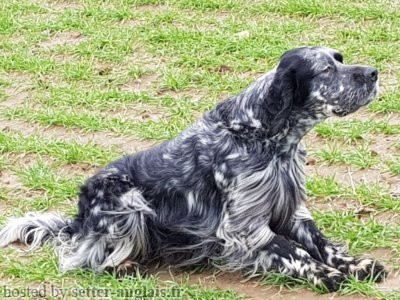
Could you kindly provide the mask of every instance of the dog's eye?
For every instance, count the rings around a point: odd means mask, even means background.
[[[343,56],[339,53],[335,53],[334,55],[334,59],[341,63],[343,63]]]
[[[322,72],[324,73],[328,73],[332,71],[333,69],[333,67],[331,66],[326,66],[323,70]]]

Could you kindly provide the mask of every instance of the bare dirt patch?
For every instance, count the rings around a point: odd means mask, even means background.
[[[94,174],[95,172],[98,168],[93,167],[88,164],[79,163],[77,164],[68,164],[60,166],[57,168],[59,173],[62,174],[67,174],[71,176],[82,176],[86,177],[90,174]]]
[[[121,21],[117,24],[121,27],[132,28],[144,26],[147,22],[146,20],[138,19],[125,19]]]
[[[314,30],[312,32],[308,32],[301,36],[300,35],[300,39],[301,43],[308,44],[315,44],[314,40],[319,40],[323,32],[325,33],[325,41],[324,43],[328,45],[336,39],[336,35],[339,30],[350,27],[354,27],[354,24],[348,22],[344,22],[339,18],[327,17],[322,18],[312,18],[311,20],[308,18],[303,18],[316,25]]]
[[[330,212],[351,211],[355,211],[360,209],[361,207],[360,203],[346,199],[344,199],[339,197],[335,197],[331,199],[325,199],[323,200],[319,198],[309,199],[307,202],[307,206],[312,209],[315,210],[326,212]]]
[[[15,87],[9,87],[11,88],[6,88],[5,92],[7,97],[7,100],[0,103],[0,106],[7,108],[15,108],[25,103],[25,101],[31,97],[31,95],[29,91]]]
[[[76,45],[78,44],[86,38],[80,33],[78,32],[59,32],[54,35],[47,40],[43,42],[39,43],[39,47],[50,49],[60,45],[68,44],[69,45]]]
[[[165,90],[161,90],[157,91],[157,94],[160,95],[166,96],[170,96],[176,99],[183,98],[188,98],[192,100],[194,102],[199,102],[209,94],[205,91],[199,90],[194,90],[190,89],[190,90],[179,91]]]
[[[70,54],[66,54],[65,53],[61,54],[57,54],[51,57],[59,64],[63,64],[73,62],[75,58],[74,57],[74,56]],[[52,77],[54,78],[55,76],[53,75]]]
[[[0,211],[2,211],[9,207],[13,207],[16,206],[15,199],[29,199],[45,195],[44,191],[40,190],[29,189],[24,186],[22,181],[20,177],[12,171],[8,169],[0,170],[0,189],[7,191],[7,198],[1,203],[0,201]],[[38,155],[29,153],[12,153],[7,155],[7,158],[10,166],[16,167],[17,169],[21,169],[30,167],[36,164],[39,160]],[[42,161],[48,162],[51,160],[44,156],[39,159]]]
[[[383,212],[377,212],[373,214],[376,221],[381,224],[386,224],[391,225],[396,224],[400,224],[400,214],[395,212],[387,211]]]
[[[112,111],[108,111],[104,116],[107,117],[113,117],[118,118],[125,121],[139,121],[139,122],[148,120],[157,121],[168,116],[166,109],[155,107],[141,103],[135,103],[135,106],[130,106],[125,108]]]
[[[393,158],[397,150],[396,144],[398,140],[398,135],[370,134],[365,134],[364,139],[372,156],[379,156],[381,163],[366,169],[361,169],[357,166],[347,165],[330,164],[312,155],[312,152],[327,148],[332,143],[339,147],[343,145],[350,149],[353,145],[334,141],[321,137],[316,132],[310,132],[303,140],[305,147],[309,153],[308,160],[309,163],[305,166],[305,172],[306,176],[318,175],[324,177],[334,177],[340,183],[344,185],[353,187],[358,184],[363,183],[380,183],[389,188],[394,193],[400,192],[400,177],[390,173],[387,167],[382,163]],[[360,112],[357,116],[361,118],[368,116],[368,112]],[[369,120],[376,119],[369,114]],[[393,124],[396,124],[396,118],[393,118]],[[354,145],[354,149],[358,146]]]
[[[133,11],[144,12],[148,12],[153,14],[159,12],[167,11],[167,10],[171,9],[171,7],[167,5],[139,5],[137,6],[133,6],[132,9]]]
[[[378,257],[383,260],[385,260],[390,259],[390,258],[393,254],[390,249],[384,248],[378,248],[371,251],[370,254],[373,257]]]
[[[345,117],[335,117],[329,120],[332,121],[346,121],[357,120],[366,122],[371,121],[380,122],[378,121],[386,122],[391,125],[397,125],[399,124],[400,114],[396,113],[387,114],[377,113],[370,112],[365,106],[354,113]]]
[[[145,91],[149,91],[154,83],[158,81],[159,75],[155,74],[147,74],[136,80],[131,81],[121,86],[120,89],[121,91],[134,92],[136,93]]]
[[[389,68],[385,68],[385,70],[379,74],[379,78],[380,94],[381,94],[394,90],[399,84],[399,80],[397,76],[397,70]]]
[[[43,162],[48,165],[52,165],[55,161],[55,159],[46,155],[33,153],[8,153],[7,158],[10,166],[18,166],[19,169],[32,167],[39,162]],[[68,164],[57,166],[57,173],[63,176],[86,176],[93,173],[97,168],[85,163],[77,163],[75,164]],[[6,187],[10,189],[18,190],[23,188],[23,185],[19,177],[8,170],[3,170],[5,171],[0,171],[0,186]],[[8,181],[12,182],[12,186],[7,186]]]
[[[60,12],[71,9],[71,10],[75,10],[83,8],[83,5],[76,2],[70,1],[38,1],[44,4],[48,7],[58,12]]]
[[[225,273],[217,274],[210,271],[204,271],[200,273],[194,273],[189,276],[186,274],[178,273],[176,274],[167,270],[163,270],[156,273],[161,280],[171,280],[180,283],[198,284],[206,288],[217,288],[225,290],[232,290],[239,294],[244,296],[248,299],[257,300],[287,299],[292,300],[302,299],[313,300],[344,299],[353,300],[366,299],[366,297],[356,295],[344,296],[340,296],[335,293],[320,295],[308,290],[300,289],[295,289],[291,290],[277,287],[264,285],[257,279],[246,280],[246,278],[238,272],[236,273]]]
[[[395,193],[399,191],[400,185],[400,179],[399,177],[387,172],[384,172],[379,168],[363,170],[356,167],[351,166],[335,165],[326,165],[317,164],[313,165],[309,165],[305,166],[305,172],[307,176],[317,175],[323,177],[332,177],[340,183],[346,186],[354,187],[356,185],[362,183],[366,184],[371,183],[380,183],[388,187],[389,190]]]
[[[31,98],[33,85],[31,76],[27,74],[19,72],[12,72],[7,76],[11,81],[11,85],[5,88],[4,93],[5,91],[6,99],[7,100],[0,102],[0,107],[10,108],[14,108],[23,104],[27,100]]]
[[[7,158],[9,162],[9,165],[14,166],[19,166],[24,168],[28,168],[34,166],[38,161],[42,161],[43,162],[50,165],[54,162],[54,159],[45,155],[41,155],[34,153],[27,153],[23,152],[25,153],[7,153]]]
[[[382,284],[380,284],[378,285],[378,289],[384,292],[399,291],[400,289],[400,276],[399,271],[392,271]]]
[[[389,136],[381,134],[376,134],[372,136],[369,138],[368,136],[367,140],[371,140],[373,141],[369,144],[369,148],[371,152],[371,153],[375,153],[377,156],[378,154],[382,161],[393,158],[393,154],[397,151],[396,145],[399,141],[399,137],[395,135],[391,135]]]
[[[230,18],[232,18],[232,14],[228,12],[222,11],[217,11],[214,16],[215,16],[216,20],[222,23],[229,19]]]
[[[23,185],[19,177],[12,172],[8,170],[1,170],[0,173],[0,185],[2,188],[13,189],[18,189],[22,188]]]

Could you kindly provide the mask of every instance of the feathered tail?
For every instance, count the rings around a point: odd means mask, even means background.
[[[71,220],[56,213],[43,213],[29,212],[24,217],[18,218],[10,218],[3,229],[0,232],[0,247],[4,247],[14,242],[19,241],[25,244],[29,245],[29,250],[32,250],[42,245],[44,242],[52,240],[56,238],[60,241],[66,239],[69,235],[66,231],[69,227]]]

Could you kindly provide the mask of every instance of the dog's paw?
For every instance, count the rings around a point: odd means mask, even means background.
[[[375,260],[371,259],[361,259],[361,258],[356,260],[354,264],[350,264],[349,267],[350,274],[354,275],[358,280],[367,280],[371,279],[376,282],[380,282],[386,277],[388,273],[385,269],[380,263]]]
[[[314,285],[320,287],[327,292],[334,292],[340,289],[340,288],[344,282],[348,280],[348,275],[345,274],[334,268],[325,265],[321,265],[320,267],[319,265],[318,271],[314,273],[312,278],[308,277],[313,281]]]
[[[386,277],[388,273],[382,265],[378,262],[372,259],[362,258],[352,258],[352,260],[348,260],[337,267],[337,269],[344,273],[354,276],[358,281],[368,280],[372,279],[373,281],[378,282],[382,281]]]
[[[329,292],[334,292],[339,290],[344,282],[348,279],[346,275],[340,272],[334,272],[321,277],[319,280],[321,284],[317,284],[324,288]]]
[[[146,269],[141,265],[135,262],[129,260],[120,264],[116,269],[116,273],[118,277],[123,277],[129,275],[142,276],[146,276],[147,274],[147,269]]]

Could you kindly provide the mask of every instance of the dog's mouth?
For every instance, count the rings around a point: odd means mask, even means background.
[[[378,83],[376,83],[372,89],[369,94],[360,101],[357,101],[356,104],[351,107],[341,108],[343,107],[335,107],[332,111],[333,114],[340,117],[343,117],[356,111],[360,108],[369,104],[375,99],[378,93],[379,89]]]
[[[340,108],[336,108],[332,110],[333,114],[340,117],[343,117],[349,114],[350,112],[347,111]]]

